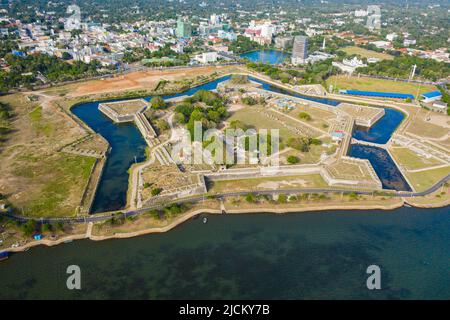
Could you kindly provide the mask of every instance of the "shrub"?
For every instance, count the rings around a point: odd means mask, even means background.
[[[245,84],[249,82],[248,77],[247,75],[232,75],[230,81],[235,84]]]
[[[155,109],[163,109],[167,107],[166,103],[161,97],[157,96],[155,97],[153,97],[150,102],[152,108]]]
[[[250,193],[248,194],[247,194],[245,198],[247,202],[252,203],[254,203],[256,200],[255,196],[251,193]]]
[[[287,202],[287,198],[286,194],[279,194],[278,198],[278,202],[281,203],[285,203]]]
[[[300,112],[298,116],[299,116],[299,118],[303,120],[310,121],[312,118],[308,113],[304,112]]]
[[[295,156],[288,156],[287,158],[287,162],[290,164],[296,164],[300,162],[300,158],[299,158]]]
[[[160,188],[153,188],[151,191],[151,195],[154,196],[155,196],[159,195],[162,191],[162,189]]]

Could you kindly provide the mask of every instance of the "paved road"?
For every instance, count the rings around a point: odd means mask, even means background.
[[[143,208],[136,210],[124,212],[117,212],[102,214],[95,214],[90,216],[82,217],[52,218],[44,218],[38,219],[11,214],[5,214],[9,217],[19,221],[36,220],[45,223],[65,222],[78,223],[99,222],[108,220],[114,217],[126,217],[135,216],[147,212],[152,209],[158,209],[171,204],[193,203],[201,201],[205,199],[205,196],[197,196],[192,198],[175,200],[161,205],[156,205]],[[261,195],[307,193],[325,193],[340,192],[347,193],[354,192],[360,195],[370,195],[374,193],[370,191],[354,191],[347,189],[312,189],[293,188],[291,189],[279,189],[271,190],[249,191],[234,192],[215,194],[215,198],[221,199],[229,197],[244,196],[250,193]],[[450,180],[450,174],[449,174],[427,190],[420,192],[395,191],[383,190],[390,193],[393,197],[404,198],[410,198],[427,195],[436,191],[445,183]]]
[[[189,203],[201,201],[205,198],[204,195],[192,198],[175,200],[164,204],[164,205],[153,206],[131,211],[121,212],[120,211],[111,213],[97,214],[85,217],[50,218],[43,218],[39,219],[10,214],[5,214],[8,216],[16,220],[25,221],[34,219],[43,223],[63,222],[80,223],[96,222],[109,220],[113,217],[128,216],[135,216],[146,212],[152,209],[159,208],[172,204]],[[256,194],[265,195],[287,193],[319,193],[342,192],[347,193],[354,192],[363,195],[372,194],[372,192],[367,191],[354,191],[346,189],[309,189],[295,188],[293,189],[272,190],[248,191],[225,193],[215,195],[216,198],[222,198],[240,196],[245,196],[250,192]],[[390,192],[393,197],[408,198],[427,195],[436,191],[446,182],[450,180],[450,173],[426,191],[418,192],[404,192],[400,191]],[[250,76],[258,77],[262,80],[274,84],[278,86],[287,88],[287,87],[262,78],[259,74],[257,75],[250,73]],[[328,97],[337,95],[328,94]],[[181,67],[171,67],[174,68],[183,68]]]

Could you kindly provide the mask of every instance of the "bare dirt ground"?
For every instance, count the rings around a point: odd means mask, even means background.
[[[0,152],[0,190],[16,208],[20,208],[24,214],[36,215],[73,214],[78,205],[93,163],[95,159],[58,152],[61,147],[86,135],[86,131],[64,113],[53,105],[51,99],[41,96],[38,102],[29,102],[26,98],[26,94],[15,94],[1,97],[1,101],[10,105],[14,115],[11,124],[12,131],[8,136]]]
[[[209,74],[215,71],[222,70],[226,67],[212,67],[193,68],[189,69],[157,70],[135,72],[103,80],[95,80],[87,82],[77,86],[73,91],[68,93],[68,97],[76,97],[93,94],[105,93],[109,92],[142,89],[147,90],[151,90],[155,89],[160,80],[166,80],[170,81],[177,80],[181,78],[190,77]]]

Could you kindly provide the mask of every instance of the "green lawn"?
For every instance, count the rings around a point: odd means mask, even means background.
[[[246,107],[235,112],[226,120],[230,122],[234,120],[239,120],[257,131],[261,129],[267,129],[270,134],[270,129],[278,129],[280,137],[280,148],[287,143],[288,139],[294,137],[300,137],[297,133],[283,126],[281,122],[272,119],[266,116],[263,112],[268,113],[280,119],[283,119],[284,122],[290,126],[302,128],[302,124],[283,115],[284,114],[279,114],[264,107],[246,106]],[[312,130],[306,127],[304,129],[308,132]],[[290,115],[293,117],[296,115]]]
[[[394,57],[388,54],[376,52],[376,51],[369,50],[362,48],[354,46],[351,46],[340,49],[345,52],[349,55],[352,55],[357,54],[363,57],[368,58],[377,58],[383,60],[393,60]]]
[[[283,189],[307,187],[310,188],[326,188],[328,185],[319,174],[311,174],[307,175],[303,175],[280,177],[266,177],[246,179],[222,181],[216,181],[212,183],[209,189],[209,193],[217,193],[239,191],[252,191],[268,189]]]
[[[430,85],[421,85],[413,83],[398,81],[379,79],[351,76],[339,75],[341,76],[334,76],[330,77],[326,80],[327,90],[331,84],[336,89],[359,90],[363,90],[383,92],[392,92],[412,94],[416,96],[418,91],[419,94],[437,90],[436,86]]]
[[[407,177],[412,184],[416,191],[423,191],[429,188],[441,179],[450,173],[450,166],[445,167],[413,173],[407,173]]]
[[[35,109],[28,113],[28,116],[31,121],[31,125],[35,128],[36,132],[44,134],[46,136],[51,136],[54,130],[54,125],[48,121],[46,121],[43,117],[42,112],[42,108],[43,107],[39,106],[35,108]]]
[[[70,216],[75,214],[76,206],[80,203],[82,194],[89,178],[91,170],[96,160],[95,158],[79,156],[61,153],[58,153],[50,157],[41,157],[37,160],[32,157],[22,157],[19,163],[15,167],[14,172],[16,176],[29,180],[29,183],[35,185],[34,192],[27,195],[23,202],[15,204],[19,208],[24,210],[24,215],[41,217]]]
[[[412,170],[421,169],[438,165],[443,164],[442,162],[437,160],[434,158],[430,158],[428,159],[424,157],[420,157],[419,155],[407,148],[393,148],[389,150],[393,156],[398,163],[403,166],[408,170]]]

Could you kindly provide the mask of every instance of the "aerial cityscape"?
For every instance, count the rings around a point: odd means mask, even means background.
[[[130,1],[78,0],[0,1],[0,295],[0,299],[278,299],[450,299],[448,260],[450,249],[450,2],[443,0],[412,1],[270,0],[134,0]]]

